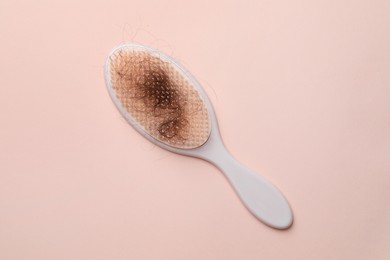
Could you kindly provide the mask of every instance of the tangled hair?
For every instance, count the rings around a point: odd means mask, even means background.
[[[183,142],[186,138],[182,134],[189,125],[188,114],[186,111],[187,100],[179,91],[180,87],[171,79],[167,71],[166,65],[161,60],[149,55],[133,56],[129,56],[120,51],[119,56],[122,59],[121,66],[115,66],[115,72],[117,76],[117,80],[124,88],[129,93],[123,93],[134,102],[140,104],[137,108],[138,112],[146,113],[148,117],[154,117],[156,125],[154,126],[161,138],[165,140],[174,140]]]
[[[176,86],[170,79],[166,72],[160,68],[152,68],[146,71],[138,80],[136,84],[137,94],[135,98],[141,99],[152,112],[153,116],[165,119],[159,124],[158,129],[159,134],[163,137],[169,139],[176,137],[183,139],[182,135],[180,133],[186,126],[188,123],[184,112],[185,104],[182,100]]]

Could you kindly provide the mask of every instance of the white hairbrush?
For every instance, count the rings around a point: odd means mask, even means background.
[[[210,162],[216,166],[223,172],[234,188],[243,203],[253,215],[269,226],[279,229],[285,229],[291,226],[293,219],[293,214],[287,201],[278,189],[265,179],[238,162],[226,149],[220,136],[216,116],[210,101],[198,81],[183,67],[166,54],[146,46],[132,43],[119,46],[110,53],[105,64],[105,77],[108,90],[113,101],[120,112],[131,125],[141,134],[155,144],[167,150],[180,154],[200,158]]]

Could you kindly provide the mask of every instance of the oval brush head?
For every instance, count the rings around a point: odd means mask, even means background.
[[[159,54],[134,45],[130,45],[117,49],[109,56],[109,74],[111,85],[111,89],[114,93],[121,106],[130,116],[136,125],[138,125],[143,131],[164,144],[174,147],[184,149],[189,149],[198,147],[205,143],[210,134],[210,122],[208,113],[203,101],[197,90],[191,84],[186,75],[182,73],[169,62],[163,59]]]

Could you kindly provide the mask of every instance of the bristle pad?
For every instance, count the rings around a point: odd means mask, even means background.
[[[137,124],[147,133],[164,144],[178,148],[187,149],[195,148],[200,146],[206,142],[210,134],[210,123],[208,111],[204,103],[197,90],[175,65],[161,59],[158,55],[148,51],[129,49],[121,49],[114,52],[110,57],[110,65],[111,87],[122,107],[129,114],[133,121]]]

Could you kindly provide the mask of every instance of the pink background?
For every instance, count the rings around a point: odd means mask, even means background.
[[[390,259],[390,0],[273,1],[162,1],[158,0],[122,1],[27,1],[1,0],[0,9],[0,259],[84,259],[370,259]],[[184,64],[202,83],[215,107],[224,140],[231,153],[252,169],[268,178],[282,190],[289,200],[295,213],[295,224],[286,232],[271,229],[255,219],[241,204],[223,176],[215,167],[203,161],[173,154],[154,146],[132,129],[116,110],[106,90],[103,75],[103,64],[110,49],[123,42],[142,42],[167,52]]]

